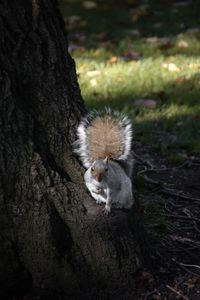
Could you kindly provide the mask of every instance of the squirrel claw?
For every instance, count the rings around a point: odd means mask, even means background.
[[[105,215],[109,215],[110,211],[111,213],[111,208],[109,207],[104,206],[106,207],[102,210]]]
[[[100,205],[104,202],[103,201],[99,200],[96,200],[96,204]]]

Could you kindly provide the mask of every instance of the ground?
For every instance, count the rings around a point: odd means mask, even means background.
[[[148,272],[143,274],[139,282],[146,283],[141,288],[142,297],[138,297],[138,299],[200,299],[200,250],[200,233],[199,222],[200,200],[200,188],[199,184],[200,172],[200,159],[193,156],[189,157],[181,164],[175,165],[171,163],[164,157],[157,154],[150,149],[145,147],[140,142],[136,142],[136,168],[137,174],[135,181],[136,196],[142,204],[144,215],[145,226],[149,235],[150,242],[153,247],[154,277]]]
[[[134,292],[134,299],[200,299],[200,184],[200,62],[200,28],[198,22],[200,15],[199,5],[198,1],[172,1],[125,0],[116,2],[111,0],[105,1],[62,0],[60,6],[68,32],[69,46],[70,51],[76,62],[79,81],[83,97],[88,108],[101,108],[106,105],[120,110],[128,114],[133,121],[134,133],[134,141],[133,146],[136,162],[134,184],[135,193],[143,211],[145,226],[148,232],[153,251],[154,272],[144,271],[138,275],[138,283]],[[129,299],[132,291],[128,291],[123,295],[123,299]]]

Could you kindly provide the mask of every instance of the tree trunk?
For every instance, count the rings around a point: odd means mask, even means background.
[[[101,209],[87,193],[83,180],[83,170],[72,153],[71,144],[75,138],[75,128],[85,111],[77,80],[74,62],[67,51],[67,42],[62,19],[55,0],[0,0],[0,109],[1,113],[0,126],[0,274],[0,298],[3,299],[19,292],[26,293],[31,287],[37,288],[41,291],[51,291],[49,295],[56,299],[62,294],[62,299],[68,296],[84,298],[81,292],[85,291],[86,298],[98,292],[103,295],[102,288],[107,292],[118,285],[125,290],[132,280],[132,275],[142,266],[144,259],[148,259],[148,252],[145,247],[144,235],[142,223],[136,207],[128,212],[116,209],[108,218],[101,213]]]

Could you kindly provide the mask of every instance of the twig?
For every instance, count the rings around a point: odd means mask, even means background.
[[[166,285],[166,287],[180,297],[181,297],[186,300],[189,300],[189,298],[185,296],[178,291],[176,290],[172,287],[168,285]]]
[[[157,294],[159,294],[157,289],[154,289],[154,290],[150,292],[145,295],[144,300],[147,300],[149,296],[150,296],[156,293]]]
[[[148,160],[146,160],[139,156],[134,152],[133,151],[133,156],[144,165],[145,165],[147,166],[151,168],[147,169],[149,168],[144,168],[146,169],[139,172],[140,174],[146,172],[159,172],[171,170],[174,170],[182,168],[188,164],[189,162],[187,158],[182,164],[181,164],[175,167],[169,167],[159,168],[155,168],[155,166]]]
[[[150,169],[154,169],[154,165],[149,161],[148,160],[144,160],[143,158],[139,156],[134,152],[133,151],[133,156],[138,160],[141,162],[143,162],[141,163],[150,167]]]
[[[159,187],[159,186],[163,187],[158,191],[160,192],[167,195],[178,197],[185,200],[190,200],[200,202],[200,198],[196,198],[191,196],[192,195],[186,195],[180,191],[174,190],[164,187],[164,183],[162,181],[158,181],[148,177],[149,176],[145,175],[141,177],[143,177],[145,181],[151,184],[155,185]]]
[[[193,223],[194,227],[199,234],[200,232],[200,231],[197,226],[196,222],[194,221]]]
[[[188,164],[188,163],[187,159],[186,161],[181,164],[181,165],[174,167],[157,168],[153,168],[146,171],[158,172],[165,171],[174,170],[182,168]]]
[[[194,217],[190,217],[178,215],[170,214],[162,214],[163,216],[177,218],[177,219],[190,220],[200,222],[200,219],[198,219]]]
[[[200,274],[194,272],[185,267],[180,265],[180,267],[188,273],[194,276],[199,277],[200,277]]]
[[[153,184],[157,186],[162,186],[164,183],[162,181],[158,181],[148,177],[149,176],[145,175],[142,177],[144,178],[146,182]]]
[[[188,264],[180,262],[174,259],[171,259],[174,261],[178,264],[182,266],[188,267],[192,267],[195,268],[200,269],[200,266],[198,265]]]
[[[164,194],[170,195],[171,196],[175,196],[181,198],[185,200],[190,200],[200,202],[200,198],[196,198],[189,195],[186,195],[181,192],[176,190],[172,190],[167,188],[163,188],[159,191],[162,192]]]
[[[171,260],[176,263],[184,270],[190,274],[195,275],[193,276],[198,276],[199,278],[200,274],[194,272],[190,270],[186,267],[181,264],[179,263],[181,262],[179,262],[174,259]]]

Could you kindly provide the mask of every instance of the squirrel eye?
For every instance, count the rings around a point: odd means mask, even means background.
[[[93,166],[91,169],[92,173],[94,170]]]
[[[106,168],[105,170],[107,173],[108,169],[108,168]]]

